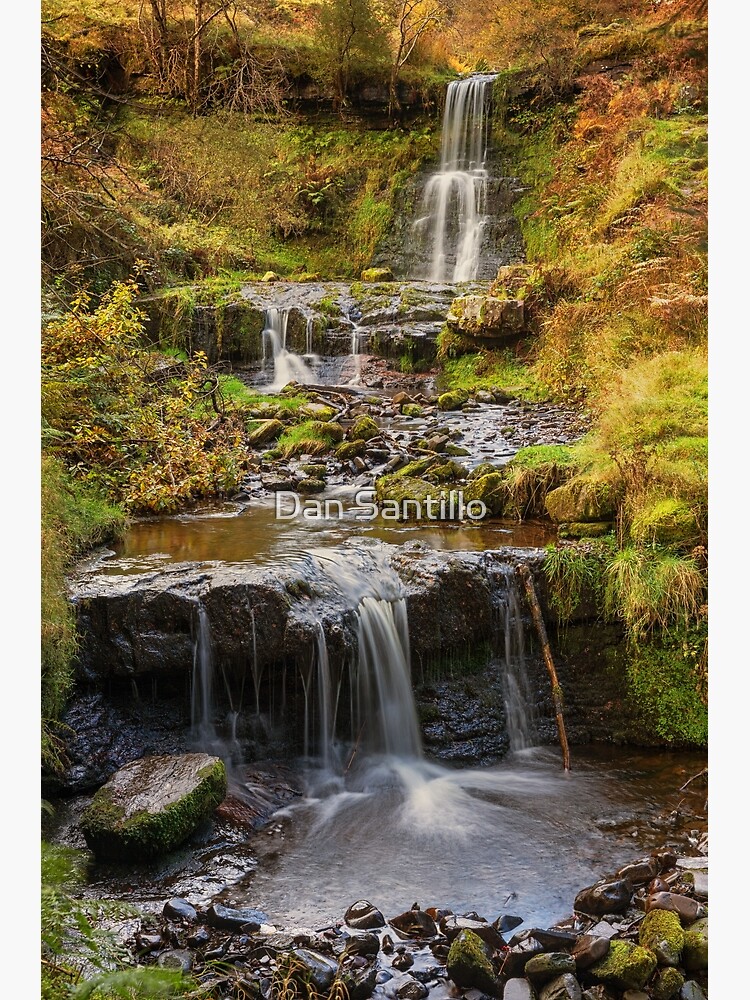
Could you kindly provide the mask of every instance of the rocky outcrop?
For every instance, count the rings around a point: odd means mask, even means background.
[[[527,332],[527,319],[524,299],[500,298],[487,295],[468,295],[454,299],[447,317],[448,327],[462,334],[483,341],[493,341],[517,338]]]

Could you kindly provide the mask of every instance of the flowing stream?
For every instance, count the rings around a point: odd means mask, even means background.
[[[262,334],[264,348],[263,367],[265,371],[268,356],[266,344],[270,347],[271,359],[273,370],[272,379],[266,388],[269,393],[277,392],[292,380],[302,384],[309,384],[315,382],[315,374],[303,358],[289,351],[286,346],[289,311],[281,308],[271,307],[266,312],[265,326]]]

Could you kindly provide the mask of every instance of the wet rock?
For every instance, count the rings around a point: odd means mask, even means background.
[[[268,916],[262,911],[252,908],[231,908],[219,903],[212,903],[207,912],[207,919],[209,924],[214,927],[232,930],[238,930],[244,927],[251,931],[260,929],[261,925],[269,922]]]
[[[682,954],[682,964],[687,971],[696,971],[708,969],[708,918],[702,918],[688,926],[684,933],[684,946]]]
[[[619,940],[611,940],[609,954],[589,968],[588,973],[598,981],[619,990],[634,989],[642,989],[656,967],[656,958],[651,952],[640,946]]]
[[[503,962],[503,970],[504,974],[510,977],[514,977],[521,976],[529,959],[544,952],[543,946],[530,938],[511,947],[504,953]]]
[[[327,993],[338,971],[337,963],[318,952],[309,949],[295,948],[291,953],[295,958],[305,969],[304,979],[320,993]]]
[[[452,914],[444,917],[440,920],[440,928],[451,943],[459,935],[462,930],[471,930],[494,950],[500,949],[505,943],[497,928],[486,922]]]
[[[683,924],[690,924],[705,915],[705,908],[694,899],[672,892],[660,892],[648,896],[646,900],[646,912],[656,909],[662,909],[677,913]]]
[[[359,416],[346,434],[349,441],[368,441],[376,437],[380,434],[380,429],[374,420],[368,416]]]
[[[611,924],[605,921],[600,921],[588,931],[590,936],[598,937],[602,937],[609,939],[615,936],[618,930]]]
[[[405,417],[416,418],[423,416],[423,409],[419,404],[413,403],[404,403],[401,407],[401,412]]]
[[[685,937],[679,917],[676,913],[667,910],[655,909],[647,913],[640,926],[639,933],[639,943],[654,953],[660,965],[675,966],[679,964],[684,945]]]
[[[487,508],[488,513],[492,516],[501,516],[509,500],[509,494],[508,487],[502,474],[497,472],[493,472],[484,476],[471,480],[464,489],[464,500],[467,504],[473,500],[481,500]]]
[[[664,880],[660,878],[654,878],[648,885],[646,891],[648,896],[660,892],[669,892],[670,890],[669,884]]]
[[[693,893],[696,897],[704,901],[708,900],[708,873],[704,871],[696,870],[687,874],[692,877]]]
[[[201,927],[192,935],[187,938],[187,943],[189,947],[196,949],[202,949],[210,942],[210,935],[206,928]]]
[[[414,958],[408,953],[404,951],[400,951],[394,958],[391,964],[393,968],[401,972],[407,972],[414,964]]]
[[[365,933],[350,936],[346,942],[344,951],[348,955],[362,955],[369,956],[376,955],[380,949],[380,942],[377,935]]]
[[[384,927],[386,923],[384,916],[373,904],[365,900],[359,900],[350,906],[347,910],[344,918],[347,925],[356,929],[369,930]]]
[[[652,852],[651,856],[655,859],[659,866],[659,872],[663,873],[672,869],[676,866],[677,860],[677,852],[667,848],[663,848]]]
[[[524,922],[524,918],[513,915],[503,914],[496,919],[493,924],[500,934],[504,935],[519,926]]]
[[[348,1000],[367,1000],[372,994],[377,984],[377,971],[375,963],[371,963],[358,968],[345,963],[338,971],[339,978],[347,991]]]
[[[691,979],[683,984],[678,995],[680,1000],[707,1000],[706,993],[698,983]]]
[[[461,932],[451,945],[447,962],[447,974],[457,986],[465,988],[475,987],[493,996],[500,996],[500,983],[480,938],[471,931],[466,930]]]
[[[575,899],[574,910],[596,916],[602,916],[606,914],[618,914],[624,912],[630,902],[632,894],[632,888],[626,880],[619,880],[598,883],[579,892]]]
[[[659,865],[655,858],[650,858],[624,866],[617,872],[617,876],[622,879],[625,879],[633,885],[647,883],[657,875],[659,870]]]
[[[429,994],[429,990],[424,984],[413,978],[407,977],[405,982],[398,986],[396,992],[396,996],[401,1000],[424,1000]]]
[[[656,978],[651,987],[653,1000],[673,1000],[678,994],[684,983],[684,975],[674,967],[666,967],[658,971]]]
[[[649,1000],[649,995],[640,990],[627,990],[623,995],[623,1000]]]
[[[279,419],[271,419],[260,422],[248,435],[247,442],[250,447],[255,448],[262,446],[279,437],[284,430],[284,425]]]
[[[552,952],[538,955],[529,960],[524,969],[526,977],[535,985],[539,986],[551,979],[562,976],[567,973],[576,973],[576,963],[571,955],[561,952]]]
[[[193,957],[190,951],[182,949],[171,949],[160,954],[157,959],[157,965],[162,968],[179,970],[185,973],[189,972],[192,968],[193,964]]]
[[[539,992],[539,1000],[581,1000],[581,988],[577,980],[574,975],[570,973],[566,973],[554,979],[545,985]]]
[[[548,951],[559,951],[570,948],[575,944],[578,939],[578,935],[570,932],[554,930],[535,929],[529,930],[529,935],[537,941]]]
[[[138,933],[136,936],[136,946],[139,952],[150,952],[156,950],[164,944],[161,934],[154,934]]]
[[[443,411],[447,411],[458,410],[468,401],[469,395],[465,390],[457,390],[449,391],[442,394],[438,397],[438,408]]]
[[[416,907],[389,920],[389,924],[400,933],[409,937],[416,938],[434,937],[437,933],[437,927],[434,920],[425,912]]]
[[[579,937],[572,951],[572,956],[578,969],[585,969],[606,956],[609,951],[610,941],[608,937],[600,937],[587,934]]]
[[[360,280],[366,283],[389,282],[395,281],[394,274],[390,267],[374,267],[365,269],[361,273]]]
[[[203,821],[207,820],[226,795],[227,783],[225,767],[219,758],[199,753],[176,756],[158,756],[141,758],[126,765],[114,774],[96,794],[81,819],[81,828],[87,843],[98,858],[119,860],[154,857],[178,847]]]
[[[169,900],[164,904],[163,911],[163,915],[167,918],[173,920],[181,920],[190,923],[195,923],[198,918],[197,911],[195,907],[183,898],[176,897]]]
[[[537,1000],[537,995],[532,985],[526,979],[520,978],[512,978],[507,981],[504,988],[503,996],[503,1000]]]

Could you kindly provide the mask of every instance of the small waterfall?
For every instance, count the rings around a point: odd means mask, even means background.
[[[353,323],[351,335],[351,354],[353,365],[353,374],[348,384],[355,385],[360,384],[361,376],[361,335],[362,331],[360,327]]]
[[[486,206],[489,175],[485,167],[489,135],[489,112],[495,75],[478,74],[449,84],[443,120],[440,170],[428,179],[423,198],[423,214],[415,223],[416,235],[427,245],[431,262],[428,273],[414,276],[437,282],[448,281],[457,282],[471,280],[476,277],[484,230],[487,223]]]
[[[212,638],[210,624],[205,606],[199,602],[197,610],[197,634],[194,645],[192,680],[191,715],[191,727],[194,735],[201,746],[211,747],[217,742],[218,738],[214,723],[215,710],[214,697],[214,664]]]
[[[267,391],[278,391],[291,381],[295,381],[305,385],[315,382],[315,374],[301,357],[287,350],[286,346],[289,309],[272,307],[266,310],[263,334],[263,356],[264,370],[268,356],[267,345],[270,347],[273,364],[273,377]]]

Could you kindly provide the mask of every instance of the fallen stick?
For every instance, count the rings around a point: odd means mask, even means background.
[[[533,578],[528,566],[520,564],[517,568],[517,573],[523,583],[532,616],[542,648],[545,664],[551,681],[552,697],[555,710],[560,745],[562,753],[564,769],[570,772],[570,754],[563,716],[562,691],[560,687],[542,614],[535,588]]]

